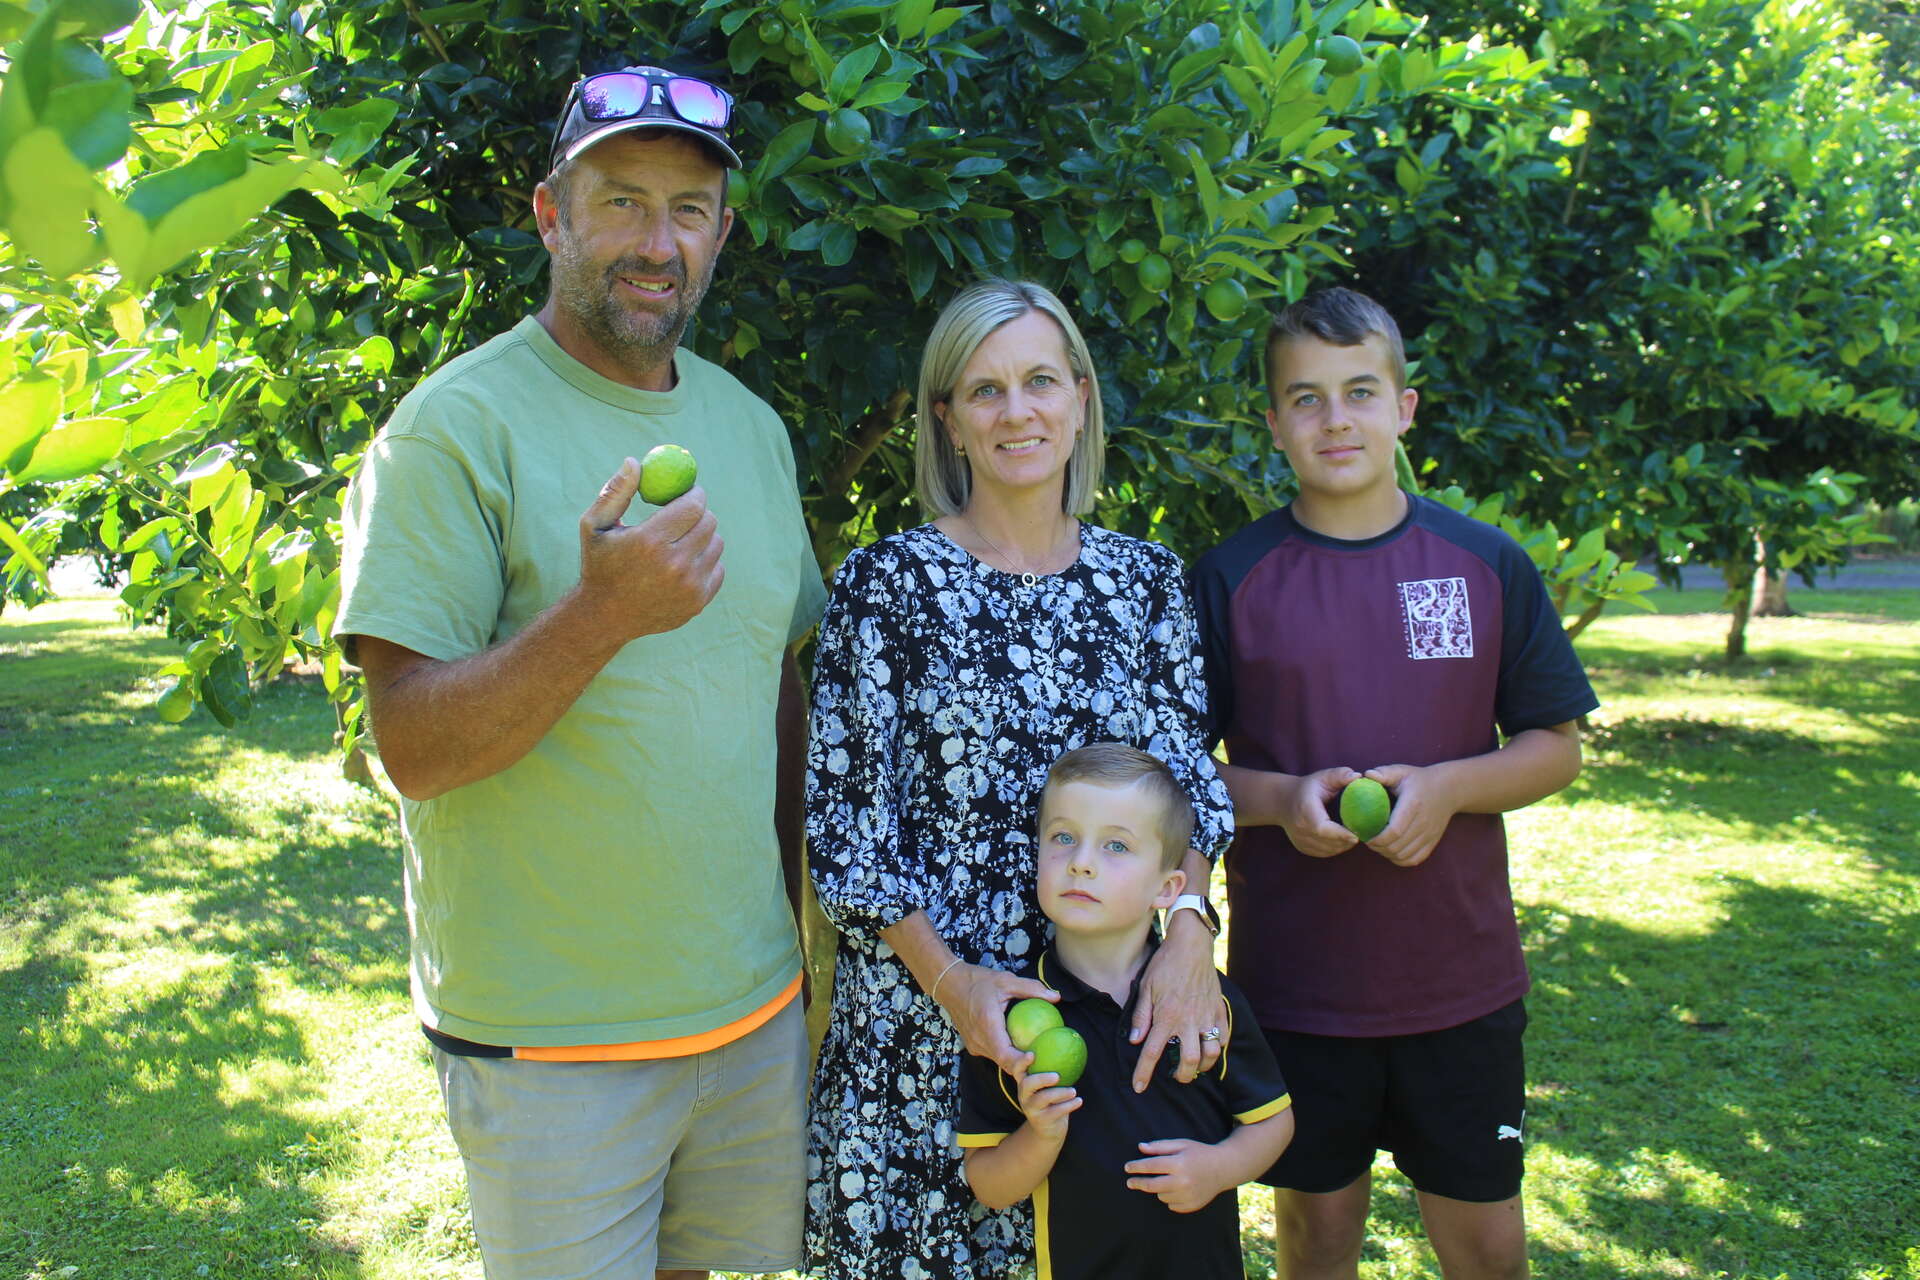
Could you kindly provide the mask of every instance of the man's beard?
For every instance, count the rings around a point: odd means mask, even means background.
[[[683,256],[662,265],[635,257],[619,259],[603,272],[596,272],[592,264],[579,257],[573,246],[565,242],[551,260],[552,291],[557,304],[597,346],[624,365],[638,369],[656,368],[670,360],[710,283],[717,256],[709,257],[703,277],[689,283]],[[628,310],[616,301],[620,275],[671,275],[679,302],[665,313]]]

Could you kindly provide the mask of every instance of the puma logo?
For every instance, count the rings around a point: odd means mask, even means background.
[[[1520,1129],[1510,1125],[1501,1124],[1497,1128],[1496,1141],[1510,1139],[1517,1141],[1523,1141],[1522,1133]]]

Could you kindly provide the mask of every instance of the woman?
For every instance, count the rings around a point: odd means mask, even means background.
[[[963,290],[936,323],[920,368],[916,470],[921,497],[936,519],[851,554],[837,576],[815,659],[807,809],[812,874],[823,909],[840,931],[832,1015],[815,1077],[810,1126],[808,1250],[814,1273],[846,1280],[982,1280],[1005,1275],[1031,1256],[1029,1207],[991,1215],[970,1197],[953,1138],[960,1051],[1016,1063],[1003,1023],[1006,1003],[1046,988],[1012,974],[1046,946],[1047,922],[1036,907],[1033,838],[1036,800],[1048,766],[1061,752],[1094,739],[1124,740],[1166,759],[1196,803],[1196,848],[1215,853],[1231,834],[1230,802],[1204,747],[1204,696],[1180,562],[1164,548],[1081,523],[1099,485],[1104,438],[1099,395],[1084,341],[1057,298],[1037,285],[990,279]],[[1177,912],[1142,989],[1158,1029],[1217,1054],[1218,991],[1209,929],[1194,912]],[[1190,882],[1206,884],[1207,858],[1188,853]]]

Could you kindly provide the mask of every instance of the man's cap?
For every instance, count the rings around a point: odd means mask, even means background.
[[[632,65],[619,70],[651,78],[644,104],[633,114],[605,120],[590,119],[578,85],[569,95],[567,109],[554,138],[552,168],[558,168],[599,142],[615,134],[644,129],[666,129],[687,133],[708,144],[727,169],[743,169],[741,157],[727,139],[726,126],[713,127],[682,118],[670,99],[668,79],[686,81],[727,98],[731,124],[731,97],[699,77],[687,76],[649,65]],[[595,78],[590,76],[582,84]]]

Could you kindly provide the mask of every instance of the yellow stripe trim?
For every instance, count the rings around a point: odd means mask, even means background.
[[[1006,1133],[982,1133],[980,1134],[957,1134],[956,1138],[959,1146],[963,1148],[987,1148],[996,1147],[1010,1135]]]
[[[1042,1180],[1033,1193],[1035,1221],[1036,1280],[1052,1280],[1049,1220],[1049,1180]]]
[[[1284,1094],[1279,1098],[1252,1110],[1237,1114],[1234,1118],[1243,1124],[1250,1124],[1262,1121],[1290,1108],[1292,1104],[1290,1094]]]

